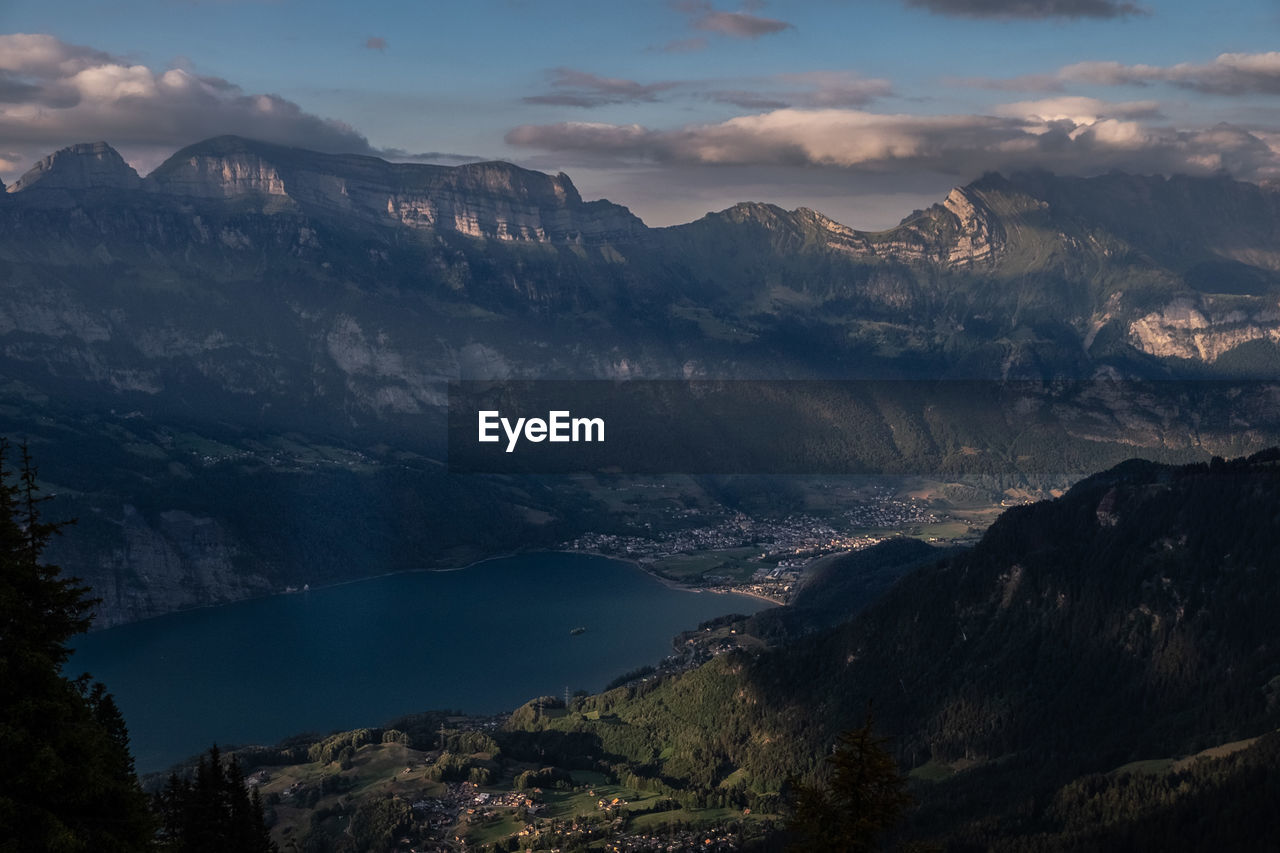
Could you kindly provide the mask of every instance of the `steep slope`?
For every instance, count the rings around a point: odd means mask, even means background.
[[[13,193],[28,191],[112,189],[138,189],[142,182],[135,170],[125,162],[119,154],[105,142],[72,145],[43,158],[6,190]]]
[[[1280,541],[1272,534],[1280,515],[1280,450],[1243,460],[1177,468],[1133,461],[1083,481],[1060,499],[1007,511],[975,548],[909,574],[877,602],[842,627],[757,655],[733,652],[683,676],[594,696],[577,713],[544,725],[576,732],[596,754],[615,754],[655,783],[710,797],[775,791],[789,774],[812,772],[839,731],[859,725],[870,701],[903,766],[956,774],[939,788],[922,790],[921,831],[984,814],[1030,815],[1045,804],[1035,798],[1084,773],[1105,772],[1133,760],[1186,753],[1274,730],[1280,722],[1280,642],[1273,616],[1280,604]]]

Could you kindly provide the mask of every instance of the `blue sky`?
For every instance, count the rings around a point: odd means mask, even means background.
[[[1041,167],[1081,175],[1109,170],[1209,173],[1223,169],[1246,181],[1280,178],[1280,11],[1274,0],[1231,0],[1214,4],[1091,0],[800,0],[777,2],[498,0],[341,3],[324,0],[4,0],[0,11],[0,173],[9,183],[42,155],[73,142],[106,139],[144,174],[179,146],[222,132],[315,148],[442,163],[498,158],[572,176],[584,195],[625,203],[652,224],[671,224],[747,199],[813,207],[855,227],[882,228],[985,171]]]

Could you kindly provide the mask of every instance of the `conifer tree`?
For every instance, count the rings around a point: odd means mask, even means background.
[[[46,546],[62,525],[43,521],[40,510],[44,500],[38,493],[36,470],[25,445],[21,450],[19,471],[9,467],[9,443],[0,439],[0,769],[0,852],[119,853],[145,850],[151,847],[152,825],[145,798],[135,775],[124,721],[106,689],[85,676],[70,680],[60,671],[70,655],[69,639],[87,629],[93,604],[86,587],[42,559]]]
[[[191,778],[182,778],[172,773],[167,785],[156,797],[155,808],[160,820],[160,849],[166,853],[274,853],[276,849],[265,823],[262,805],[256,788],[249,790],[237,759],[225,760],[215,744],[199,761]]]
[[[901,821],[912,799],[905,789],[905,782],[892,755],[883,747],[887,739],[875,737],[872,713],[868,710],[864,726],[840,734],[833,753],[828,759],[830,774],[826,784],[794,783],[792,794],[792,816],[788,827],[797,838],[790,850],[823,853],[862,853],[876,849],[886,833]]]

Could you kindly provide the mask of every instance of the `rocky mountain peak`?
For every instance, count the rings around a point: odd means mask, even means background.
[[[134,189],[140,186],[141,180],[135,170],[106,142],[76,144],[59,150],[39,161],[9,188],[7,192],[19,192],[35,188],[73,190],[105,188],[118,189]]]
[[[232,137],[218,137],[180,150],[146,179],[154,192],[193,198],[259,197],[267,210],[285,204],[314,215],[342,218],[376,226],[459,232],[470,236],[516,242],[599,242],[633,237],[646,230],[642,222],[623,207],[604,202],[585,203],[567,175],[552,176],[503,162],[480,162],[453,167],[412,163],[393,163],[371,156],[325,154]]]
[[[1004,242],[1004,229],[998,218],[985,201],[979,191],[971,187],[955,187],[951,191],[941,205],[955,218],[957,233],[946,259],[948,263],[972,263],[988,259],[997,254]]]

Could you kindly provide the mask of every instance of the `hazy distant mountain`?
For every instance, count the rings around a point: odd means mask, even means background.
[[[481,481],[441,485],[439,433],[445,379],[461,377],[901,377],[1280,376],[1280,194],[1224,178],[985,176],[883,233],[856,232],[811,211],[745,203],[685,225],[653,230],[615,203],[583,201],[570,180],[493,162],[451,167],[388,163],[371,157],[323,154],[221,136],[180,150],[150,175],[141,178],[104,142],[52,153],[0,196],[0,430],[32,437],[47,478],[82,519],[81,532],[61,547],[106,598],[105,619],[119,620],[298,584],[460,559],[516,544],[555,541],[594,509],[562,493],[534,495]],[[469,530],[467,512],[494,513],[507,506],[502,525]],[[340,511],[361,534],[343,540],[328,519]],[[288,536],[269,531],[263,513],[291,519]],[[238,507],[245,495],[265,503]]]

